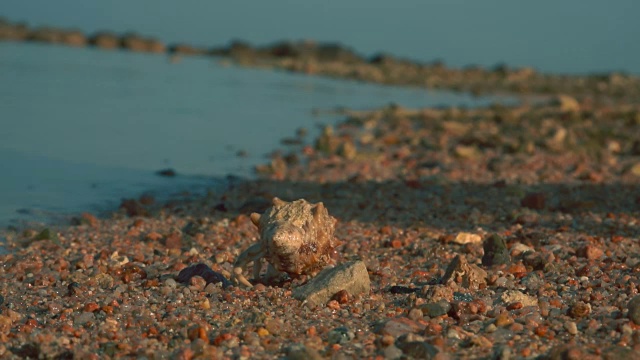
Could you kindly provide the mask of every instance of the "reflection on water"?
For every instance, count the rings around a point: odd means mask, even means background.
[[[188,178],[195,175],[222,176],[231,173],[243,176],[251,175],[252,166],[264,161],[264,154],[278,147],[280,138],[293,135],[298,127],[308,128],[314,134],[317,122],[335,122],[331,117],[313,118],[311,109],[326,109],[342,106],[359,109],[377,107],[392,102],[409,107],[432,106],[450,104],[469,106],[490,103],[490,99],[450,93],[390,87],[309,77],[303,75],[228,67],[206,58],[185,58],[179,63],[172,65],[165,56],[68,48],[35,44],[0,43],[0,83],[11,85],[0,87],[0,105],[3,119],[0,134],[0,159],[6,170],[0,181],[0,224],[17,216],[31,216],[36,212],[62,212],[77,211],[147,189],[169,189],[184,185],[203,182],[203,178]],[[176,168],[182,180],[157,178],[152,172],[167,167]],[[235,154],[241,150],[249,155],[241,158]],[[28,209],[22,214],[16,214],[17,209]]]

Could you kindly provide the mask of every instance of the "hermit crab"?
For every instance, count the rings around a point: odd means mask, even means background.
[[[235,282],[251,288],[252,286],[243,273],[249,264],[253,262],[253,278],[258,280],[262,269],[262,259],[266,260],[268,264],[266,276],[267,280],[277,277],[283,273],[295,278],[301,275],[314,275],[331,261],[331,254],[335,246],[334,229],[336,221],[328,212],[322,202],[312,204],[303,199],[287,202],[275,197],[272,201],[272,206],[267,209],[264,214],[252,213],[249,218],[258,228],[260,236],[259,241],[251,246],[239,255],[234,265],[233,278]]]

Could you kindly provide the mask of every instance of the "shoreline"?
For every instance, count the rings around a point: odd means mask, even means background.
[[[31,28],[25,23],[12,23],[0,17],[0,41],[37,42],[76,47],[92,47],[103,50],[121,50],[169,55],[171,61],[180,61],[181,56],[206,56],[219,59],[226,59],[240,66],[281,70],[311,75],[354,80],[382,84],[408,86],[472,93],[476,95],[497,94],[536,95],[553,95],[565,93],[578,98],[617,103],[638,103],[640,96],[640,76],[617,72],[571,75],[541,73],[530,67],[512,68],[504,63],[491,68],[473,66],[457,69],[448,67],[440,61],[424,62],[400,58],[386,53],[379,53],[367,58],[347,46],[337,43],[318,43],[314,41],[277,41],[264,46],[255,46],[241,40],[235,40],[224,46],[197,47],[184,42],[167,44],[156,38],[130,32],[119,34],[109,31],[98,31],[92,34],[86,34],[74,29],[47,27]]]

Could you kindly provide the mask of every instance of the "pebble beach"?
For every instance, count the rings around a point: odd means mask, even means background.
[[[623,75],[561,77],[516,69],[463,70],[447,70],[438,65],[416,65],[385,56],[360,62],[333,48],[330,61],[313,51],[291,46],[278,52],[256,51],[236,45],[216,53],[237,64],[387,83],[522,95],[520,103],[479,108],[443,108],[409,109],[391,105],[368,111],[336,110],[344,119],[315,138],[307,138],[303,131],[287,136],[284,146],[256,169],[256,179],[234,179],[225,190],[162,203],[149,196],[124,200],[120,209],[107,216],[79,213],[72,223],[40,228],[2,230],[6,253],[0,255],[0,358],[272,359],[458,359],[639,359],[640,349],[640,113],[638,77]],[[336,220],[333,262],[325,271],[355,270],[330,284],[314,284],[312,277],[284,278],[277,283],[254,280],[252,289],[231,282],[235,259],[260,237],[249,215],[266,211],[274,197],[289,201],[303,198],[313,203],[322,202]],[[311,284],[325,295],[313,297],[299,289]]]

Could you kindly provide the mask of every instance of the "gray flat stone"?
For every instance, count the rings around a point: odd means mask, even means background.
[[[347,291],[350,295],[354,296],[362,294],[368,294],[370,291],[370,279],[365,265],[363,261],[351,261],[339,265],[333,268],[329,268],[322,271],[318,274],[306,284],[293,290],[293,297],[302,301],[311,307],[326,304],[334,294],[342,290]]]

